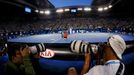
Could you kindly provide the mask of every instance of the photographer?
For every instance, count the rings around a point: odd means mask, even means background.
[[[85,62],[83,66],[83,68],[81,72],[81,75],[123,75],[125,67],[123,63],[121,62],[122,56],[121,56],[126,48],[126,45],[124,40],[118,35],[114,35],[112,36],[108,39],[108,43],[107,45],[103,45],[103,54],[102,61],[103,59],[103,64],[99,65],[100,64],[93,66],[95,67],[93,67],[89,69],[90,65],[92,61],[91,60],[91,52],[90,52],[86,54],[85,55]]]
[[[8,48],[8,53],[9,59],[10,61],[8,63],[4,64],[3,70],[3,74],[6,75],[12,75],[10,74],[15,75],[35,75],[35,72],[32,65],[31,61],[29,57],[30,51],[29,53],[29,48],[27,47],[24,48],[20,45],[14,44],[16,45],[10,45]]]

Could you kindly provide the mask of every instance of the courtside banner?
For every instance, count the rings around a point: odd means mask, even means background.
[[[55,52],[54,51],[50,49],[46,49],[46,51],[42,52],[40,52],[40,56],[44,58],[51,58],[55,56]]]

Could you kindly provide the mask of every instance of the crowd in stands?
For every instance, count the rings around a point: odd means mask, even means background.
[[[115,19],[101,18],[72,18],[70,19],[59,19],[55,21],[48,24],[47,27],[51,29],[63,29],[70,28],[70,27],[74,29],[88,29],[103,28],[111,29],[116,28],[123,28],[121,29],[126,28],[134,28],[133,23],[134,25],[134,21],[131,19],[127,19],[123,18],[125,19],[121,18],[119,19]]]
[[[68,18],[66,19],[47,20],[44,20],[29,22],[10,21],[8,22],[0,22],[0,36],[2,37],[8,35],[19,35],[28,34],[26,35],[31,34],[37,34],[41,33],[46,30],[56,30],[60,29],[59,30],[72,28],[73,29],[90,29],[90,31],[111,32],[118,32],[129,33],[133,34],[134,32],[134,19],[130,18]]]

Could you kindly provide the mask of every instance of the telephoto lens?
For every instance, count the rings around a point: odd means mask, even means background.
[[[33,45],[35,46],[30,46],[29,49],[32,54],[35,54],[41,52],[46,51],[45,45],[42,43],[41,44]]]
[[[71,52],[78,53],[89,53],[90,51],[90,49],[88,48],[90,48],[88,43],[85,42],[81,40],[75,40],[71,42],[70,49],[71,47]]]
[[[97,54],[99,50],[99,46],[95,44],[91,44],[88,42],[87,42],[80,40],[75,40],[71,42],[70,49],[71,47],[71,52],[78,53],[90,53]]]

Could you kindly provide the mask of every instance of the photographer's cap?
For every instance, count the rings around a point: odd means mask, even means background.
[[[124,40],[121,36],[117,35],[114,35],[110,37],[108,41],[109,41],[110,45],[113,49],[114,51],[120,59],[122,59],[122,55],[126,48],[126,44]]]

